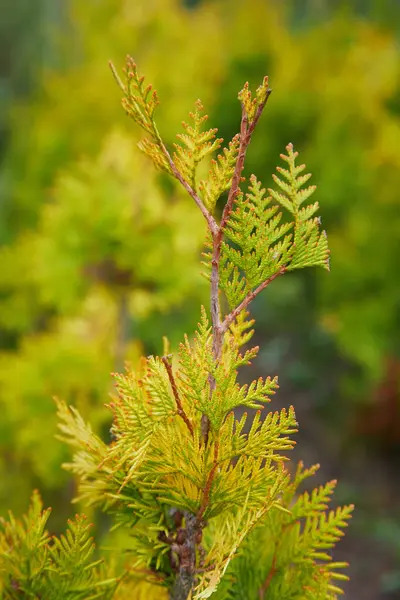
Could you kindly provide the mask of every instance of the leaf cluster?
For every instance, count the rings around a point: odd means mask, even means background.
[[[329,551],[342,537],[353,509],[352,505],[327,511],[337,481],[332,481],[309,492],[298,493],[298,489],[301,483],[316,472],[318,465],[306,470],[300,462],[283,495],[283,505],[287,507],[287,511],[271,510],[245,540],[236,558],[232,561],[224,579],[215,596],[219,600],[245,600],[249,598],[256,598],[272,600],[289,597],[295,600],[333,600],[343,593],[339,584],[349,578],[340,571],[349,565],[344,562],[335,562]]]
[[[139,148],[150,157],[156,167],[163,170],[177,178],[192,195],[196,195],[208,210],[212,213],[220,196],[231,187],[240,145],[240,136],[236,135],[217,158],[211,160],[211,165],[207,179],[197,180],[198,165],[207,157],[215,153],[221,146],[223,139],[216,137],[217,129],[213,128],[204,131],[203,125],[209,117],[203,113],[203,106],[200,100],[196,101],[194,111],[189,114],[190,123],[183,122],[184,133],[177,133],[178,143],[174,143],[174,151],[171,155],[161,137],[154,119],[154,112],[158,102],[157,94],[150,84],[145,87],[143,76],[139,76],[136,65],[132,58],[127,56],[123,83],[112,63],[111,69],[118,84],[123,93],[122,104],[126,114],[151,136],[139,142]]]
[[[270,190],[269,198],[253,176],[246,197],[239,189],[246,150],[270,92],[266,78],[253,97],[246,84],[239,96],[242,104],[241,133],[212,167],[210,184],[197,184],[197,167],[203,158],[217,149],[222,141],[215,138],[216,130],[201,131],[205,119],[200,102],[191,116],[193,125],[185,124],[172,158],[160,137],[153,118],[156,97],[137,74],[136,66],[129,57],[125,85],[115,76],[124,94],[124,110],[152,137],[150,154],[157,166],[163,166],[180,181],[205,215],[211,235],[212,259],[211,324],[204,309],[193,341],[186,336],[180,347],[176,366],[171,361],[172,355],[144,357],[138,370],[115,375],[117,394],[109,406],[113,414],[112,444],[105,444],[86,424],[77,410],[58,402],[61,436],[75,451],[72,462],[65,465],[79,480],[79,499],[113,514],[117,524],[129,526],[132,536],[133,568],[146,574],[142,578],[148,581],[149,571],[159,574],[157,585],[174,590],[177,583],[181,598],[190,569],[189,586],[183,595],[198,600],[225,591],[218,587],[223,575],[231,572],[231,582],[241,580],[234,570],[246,556],[246,547],[250,549],[250,561],[255,561],[254,536],[262,534],[267,553],[263,566],[269,570],[254,594],[276,593],[294,596],[296,589],[310,591],[312,599],[323,590],[327,598],[341,591],[331,580],[343,577],[334,570],[338,566],[326,552],[339,540],[353,507],[347,507],[325,514],[333,483],[295,499],[298,485],[308,474],[300,467],[293,479],[285,466],[286,452],[294,446],[291,436],[298,430],[293,407],[261,416],[263,407],[277,388],[277,378],[259,379],[246,386],[238,382],[238,368],[251,363],[259,348],[239,350],[253,335],[245,309],[252,298],[277,276],[289,270],[316,265],[327,267],[328,249],[325,232],[319,232],[318,203],[302,206],[315,190],[314,186],[303,188],[311,175],[302,175],[305,165],[296,166],[297,154],[290,143],[283,158],[289,168],[279,168],[274,180],[280,191]],[[220,226],[207,211],[214,206],[220,192],[231,186]],[[220,324],[218,290],[223,289],[233,310]],[[241,406],[258,410],[248,428],[246,412],[239,419],[233,411]],[[281,223],[280,204],[291,215],[292,221]],[[199,189],[208,191],[207,202],[197,195]],[[227,590],[233,599],[241,585]],[[244,586],[248,593],[256,579]],[[279,204],[270,207],[272,198]]]
[[[170,577],[165,559],[169,549],[163,538],[173,528],[169,509],[187,511],[206,521],[221,519],[221,530],[237,521],[238,531],[230,537],[219,537],[214,551],[225,557],[226,544],[231,544],[229,552],[233,554],[244,530],[235,516],[238,509],[247,506],[242,518],[250,525],[273,506],[280,504],[280,496],[287,482],[287,474],[282,467],[285,458],[284,453],[294,445],[291,437],[297,426],[293,409],[268,414],[262,421],[260,410],[246,434],[247,415],[238,420],[231,411],[239,406],[261,408],[278,386],[276,379],[259,380],[248,386],[237,383],[237,370],[255,356],[256,348],[240,355],[233,338],[249,326],[241,320],[227,339],[220,364],[213,364],[211,350],[212,337],[207,317],[204,310],[196,335],[191,343],[187,338],[180,348],[177,368],[171,379],[164,360],[152,357],[143,360],[139,371],[115,376],[118,394],[110,405],[113,415],[112,433],[114,441],[108,446],[96,436],[74,408],[58,402],[61,437],[75,449],[73,461],[65,466],[79,478],[79,499],[115,514],[117,522],[130,526],[138,564],[154,565]],[[209,444],[205,448],[201,438],[201,416],[206,413],[211,423]],[[210,369],[215,381],[215,387],[211,394],[209,379]],[[209,582],[204,581],[204,589],[208,589]]]
[[[69,520],[66,532],[59,537],[51,536],[46,529],[47,522],[50,515],[50,509],[44,510],[38,493],[34,491],[28,513],[19,522],[10,512],[8,518],[0,519],[0,583],[1,597],[5,600],[12,600],[46,598],[46,600],[106,600],[111,598],[116,588],[117,582],[115,578],[107,578],[101,560],[94,560],[94,545],[90,532],[91,527],[84,516],[77,515],[74,520]]]
[[[290,143],[286,148],[287,154],[281,154],[281,158],[287,163],[287,168],[277,167],[278,175],[272,175],[279,190],[269,189],[269,196],[255,176],[251,176],[247,194],[238,194],[234,208],[224,230],[227,241],[223,241],[221,253],[220,283],[231,308],[238,306],[246,297],[284,272],[310,266],[321,266],[329,270],[329,252],[325,230],[320,232],[320,218],[314,216],[319,207],[318,202],[303,207],[304,202],[315,192],[315,186],[304,187],[311,174],[301,175],[306,165],[295,166],[298,154]],[[288,212],[291,220],[283,220],[283,213],[279,211],[280,205]]]

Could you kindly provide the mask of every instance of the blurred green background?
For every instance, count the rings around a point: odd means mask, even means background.
[[[129,52],[161,97],[158,126],[170,145],[197,97],[202,99],[213,125],[226,140],[237,132],[240,116],[237,93],[247,79],[255,87],[267,73],[274,91],[249,151],[247,173],[255,172],[267,187],[284,146],[291,140],[318,184],[318,198],[332,253],[330,274],[312,270],[278,280],[253,306],[261,352],[253,374],[279,374],[282,389],[274,403],[295,405],[300,423],[298,456],[309,462],[322,462],[321,479],[339,477],[339,501],[356,501],[358,511],[339,556],[353,563],[346,598],[371,600],[400,598],[400,78],[400,0],[287,0],[84,0],[2,0],[0,26],[0,411],[0,512],[25,510],[32,487],[40,487],[45,503],[53,505],[55,530],[70,515],[74,485],[60,467],[68,454],[56,437],[54,395],[74,403],[107,440],[110,416],[104,406],[111,390],[110,373],[148,353],[162,352],[162,335],[167,335],[174,349],[184,333],[193,331],[201,303],[207,303],[207,284],[198,273],[205,225],[193,204],[177,186],[157,173],[136,148],[139,131],[124,115],[107,63],[110,58],[119,68]]]

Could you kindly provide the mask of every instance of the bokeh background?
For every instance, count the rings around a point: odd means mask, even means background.
[[[207,285],[198,272],[204,225],[192,202],[170,181],[159,175],[136,148],[139,131],[122,113],[118,91],[107,67],[109,58],[120,68],[127,53],[135,57],[141,71],[157,87],[162,103],[158,111],[158,125],[169,144],[198,97],[204,102],[212,124],[226,140],[236,133],[241,114],[236,94],[247,79],[253,87],[268,73],[273,93],[248,153],[248,169],[268,185],[284,146],[291,140],[313,174],[332,253],[330,274],[313,269],[281,278],[256,300],[253,309],[261,352],[252,374],[279,374],[281,387],[274,406],[294,403],[300,424],[297,455],[308,463],[321,462],[320,480],[339,478],[337,502],[356,502],[357,511],[337,558],[351,561],[351,581],[346,587],[346,599],[371,600],[400,598],[400,50],[400,2],[395,0],[191,0],[1,0],[0,48],[0,513],[25,511],[32,487],[39,487],[46,505],[54,506],[53,526],[56,531],[70,515],[74,484],[60,466],[69,456],[57,438],[53,395],[74,403],[107,440],[110,419],[104,406],[111,390],[110,372],[123,368],[125,359],[134,364],[140,355],[162,352],[162,335],[168,336],[174,349],[184,333],[194,331],[201,303],[207,303]]]

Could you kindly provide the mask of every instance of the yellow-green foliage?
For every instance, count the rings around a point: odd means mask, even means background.
[[[226,576],[215,595],[215,599],[234,600],[244,600],[248,598],[275,600],[286,598],[329,600],[336,598],[341,593],[340,582],[347,578],[338,570],[347,567],[346,563],[332,562],[330,554],[326,552],[343,536],[343,531],[351,512],[351,506],[326,512],[336,483],[332,481],[313,490],[311,494],[307,492],[298,495],[298,488],[301,483],[316,472],[318,465],[306,470],[300,462],[289,486],[285,490],[284,501],[291,511],[271,510],[261,526],[253,530],[245,540],[243,549],[227,571]]]
[[[334,562],[328,551],[338,541],[354,507],[350,506],[325,513],[334,482],[298,497],[298,485],[316,469],[304,470],[301,464],[293,476],[286,465],[286,453],[293,448],[297,424],[293,408],[263,413],[277,386],[277,378],[259,379],[246,386],[238,383],[238,369],[251,363],[259,348],[241,349],[251,338],[253,321],[249,321],[247,308],[253,299],[276,278],[295,268],[328,265],[328,241],[317,216],[318,204],[302,205],[314,191],[314,186],[303,188],[310,175],[299,175],[306,167],[296,165],[297,154],[290,143],[281,157],[289,166],[273,178],[280,191],[271,189],[267,199],[260,183],[252,177],[245,196],[242,174],[246,152],[270,94],[267,77],[252,97],[247,83],[239,94],[242,110],[240,131],[216,167],[214,163],[204,184],[197,186],[197,168],[223,141],[215,138],[216,130],[201,132],[200,102],[192,116],[195,126],[185,126],[187,133],[177,135],[185,147],[176,145],[172,155],[153,118],[158,97],[139,75],[134,61],[128,56],[124,78],[111,67],[123,94],[124,111],[151,137],[140,146],[156,165],[177,179],[200,210],[208,228],[210,296],[210,317],[204,307],[194,340],[184,337],[175,365],[172,354],[142,358],[137,367],[128,367],[126,375],[115,375],[117,393],[109,404],[112,413],[111,442],[104,441],[85,420],[78,408],[57,400],[60,436],[74,451],[72,461],[64,465],[78,480],[78,500],[112,515],[116,526],[130,533],[129,554],[120,580],[104,576],[97,561],[89,562],[94,548],[83,516],[70,523],[65,537],[50,539],[45,529],[49,511],[42,512],[39,497],[34,495],[30,512],[21,526],[12,515],[2,523],[0,569],[4,597],[90,598],[155,596],[157,589],[168,590],[171,600],[199,600],[216,594],[225,599],[253,597],[334,598],[341,592],[335,581],[347,578],[335,570],[346,565]],[[98,298],[106,291],[126,307],[132,300],[131,279],[140,290],[152,283],[170,306],[169,288],[186,292],[186,267],[180,275],[182,283],[172,287],[155,266],[157,242],[167,251],[179,249],[170,260],[172,274],[191,247],[191,239],[179,247],[180,231],[187,231],[186,207],[174,211],[180,196],[166,200],[154,190],[149,200],[145,166],[140,170],[144,185],[130,189],[125,152],[121,161],[114,157],[126,149],[117,136],[117,147],[100,155],[98,171],[80,163],[76,176],[58,179],[59,202],[44,207],[37,234],[30,234],[32,256],[30,284],[37,290],[39,302],[59,315],[53,333],[68,332],[75,318],[75,335],[79,330],[77,316],[88,298]],[[62,282],[69,272],[75,277],[72,295],[46,285],[46,280]],[[220,219],[211,212],[226,189],[230,189]],[[294,221],[279,226],[281,216],[273,201],[284,207]],[[234,411],[242,407],[258,410],[247,428],[248,414],[237,417]],[[168,224],[161,239],[153,238],[153,231],[165,220]],[[123,198],[131,194],[139,197],[129,205]],[[221,307],[222,292],[227,297],[229,309]],[[59,252],[53,266],[48,259]],[[131,239],[133,223],[138,238]],[[118,350],[126,355],[127,342]],[[264,553],[256,552],[256,545],[265,548]],[[88,276],[95,280],[86,288]],[[122,562],[115,556],[116,570]]]
[[[274,175],[274,181],[281,191],[269,190],[271,196],[265,197],[265,191],[254,175],[250,179],[249,193],[238,197],[235,209],[225,229],[225,235],[234,246],[223,242],[221,254],[221,285],[232,308],[241,303],[249,292],[255,289],[265,281],[276,277],[283,268],[287,271],[307,266],[322,266],[329,269],[329,254],[326,233],[318,229],[320,221],[319,217],[311,218],[320,206],[316,203],[300,208],[315,190],[315,186],[301,189],[311,174],[299,176],[306,165],[295,166],[295,160],[298,154],[293,151],[293,147],[290,143],[287,147],[287,155],[282,154],[281,158],[289,165],[289,170],[278,167],[278,172],[284,177],[281,179]],[[293,221],[279,225],[283,215],[278,210],[280,204],[292,215]],[[278,203],[270,206],[272,198]]]
[[[76,516],[74,520],[69,520],[66,533],[58,538],[49,534],[46,528],[51,509],[44,510],[39,494],[34,491],[28,513],[19,522],[10,512],[8,519],[2,518],[0,522],[0,589],[2,599],[9,600],[45,598],[49,600],[93,600],[97,599],[106,600],[111,598],[118,582],[112,578],[105,579],[101,560],[93,560],[94,546],[90,533],[91,526],[84,516]]]
[[[247,413],[238,420],[233,411],[241,407],[262,409],[278,386],[276,379],[260,379],[244,386],[237,381],[238,369],[250,363],[259,349],[239,350],[252,336],[246,310],[252,299],[277,277],[294,268],[327,265],[328,251],[326,233],[319,231],[320,219],[313,217],[319,204],[301,206],[314,191],[314,187],[301,189],[310,175],[299,176],[305,166],[295,167],[296,154],[291,144],[283,157],[289,168],[278,170],[287,182],[274,178],[282,192],[271,191],[271,197],[264,201],[264,191],[254,178],[245,202],[240,188],[243,159],[253,131],[264,108],[267,93],[256,94],[254,105],[247,86],[239,96],[242,106],[242,122],[236,163],[230,178],[230,190],[220,222],[216,221],[197,192],[191,153],[170,154],[154,122],[154,93],[149,94],[130,56],[123,81],[112,69],[123,94],[123,108],[152,138],[150,156],[156,167],[161,165],[182,184],[199,207],[209,227],[211,302],[211,323],[204,308],[192,343],[187,337],[181,345],[176,366],[171,363],[171,355],[143,357],[140,368],[116,377],[117,395],[109,405],[113,414],[112,443],[106,444],[84,420],[77,409],[58,401],[61,437],[74,451],[72,462],[63,465],[79,479],[78,500],[112,514],[117,525],[128,529],[131,535],[129,571],[145,584],[169,589],[172,600],[201,599],[217,594],[222,598],[291,598],[334,599],[341,590],[335,583],[347,577],[336,570],[347,565],[334,562],[328,551],[337,543],[354,507],[350,506],[325,513],[335,482],[296,497],[299,485],[317,469],[304,470],[301,463],[293,477],[286,466],[286,452],[293,447],[297,425],[293,407],[265,414],[259,409],[246,432]],[[238,286],[228,298],[230,307],[227,313],[220,307],[220,294],[233,271],[228,262],[236,260],[233,281]],[[279,213],[271,226],[276,210],[268,205],[273,198],[291,213],[295,221],[278,229]],[[211,143],[215,130],[204,140],[197,130],[193,138],[199,163],[209,152],[201,152],[202,145]],[[224,235],[240,248],[234,251],[224,240]],[[284,246],[278,240],[292,228],[294,236],[286,235]],[[219,177],[224,180],[227,173],[220,171]]]
[[[130,550],[133,554],[131,568],[137,579],[153,567],[164,576],[152,585],[172,585],[168,560],[169,544],[162,540],[161,534],[171,535],[170,508],[201,515],[206,522],[204,549],[206,558],[201,568],[194,598],[206,598],[213,594],[225,571],[227,581],[217,593],[215,598],[240,599],[255,598],[271,570],[271,587],[265,598],[285,597],[319,599],[335,598],[340,591],[336,582],[347,578],[334,570],[345,567],[346,563],[335,563],[327,552],[340,538],[352,510],[351,506],[324,514],[336,482],[296,497],[299,486],[305,478],[315,473],[316,467],[305,471],[300,464],[292,479],[285,465],[285,453],[293,447],[291,436],[297,429],[293,408],[263,415],[263,411],[257,412],[249,431],[245,434],[246,414],[240,419],[235,419],[232,409],[239,406],[255,407],[266,402],[277,386],[276,380],[259,380],[248,386],[239,386],[236,381],[237,367],[248,363],[254,352],[238,354],[234,335],[227,336],[223,357],[217,368],[212,366],[211,333],[204,313],[193,344],[182,343],[176,375],[176,384],[186,422],[179,411],[162,359],[151,357],[143,361],[140,372],[116,376],[118,396],[112,403],[114,443],[106,445],[81,418],[76,410],[59,402],[60,427],[63,439],[76,450],[73,461],[65,467],[80,478],[79,497],[85,504],[98,506],[114,515],[117,522],[131,531]],[[212,425],[211,441],[205,449],[201,441],[201,414],[207,414]],[[211,395],[207,379],[210,371],[218,383]],[[246,539],[238,559],[234,558]],[[213,482],[208,489],[211,473]]]

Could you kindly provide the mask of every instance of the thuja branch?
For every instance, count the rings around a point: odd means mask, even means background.
[[[147,133],[139,148],[161,169],[177,179],[199,208],[210,231],[207,247],[211,254],[210,275],[210,305],[212,325],[212,346],[210,350],[209,323],[205,317],[194,343],[185,345],[181,356],[179,388],[167,351],[162,359],[169,381],[169,393],[165,394],[165,372],[156,368],[145,379],[120,377],[120,401],[115,407],[115,442],[109,450],[103,448],[78,419],[76,426],[86,453],[88,435],[96,452],[94,464],[102,464],[110,455],[115,463],[115,484],[120,485],[120,469],[126,469],[125,481],[130,481],[149,496],[149,504],[129,498],[129,513],[135,511],[143,526],[153,522],[156,529],[163,524],[158,540],[170,545],[168,572],[174,580],[169,593],[171,600],[211,597],[239,546],[257,522],[260,540],[270,540],[265,555],[274,552],[270,569],[256,592],[262,600],[271,592],[271,582],[285,574],[278,553],[291,551],[292,538],[279,535],[292,522],[287,515],[293,507],[292,498],[301,479],[301,469],[295,477],[293,493],[285,494],[290,482],[282,473],[283,453],[293,446],[287,436],[297,430],[293,411],[270,414],[263,422],[258,415],[247,435],[243,430],[244,420],[236,424],[233,410],[239,406],[257,407],[266,400],[273,387],[269,380],[260,380],[242,388],[236,383],[237,367],[248,362],[249,355],[242,356],[236,352],[249,337],[248,322],[239,317],[262,290],[286,271],[311,266],[326,267],[329,251],[325,234],[319,230],[318,203],[304,204],[314,191],[314,186],[304,187],[310,176],[302,173],[305,165],[296,165],[297,155],[290,144],[281,158],[289,165],[279,169],[274,181],[279,190],[269,190],[271,198],[253,176],[245,196],[242,192],[241,185],[248,148],[271,92],[266,77],[253,96],[247,83],[238,95],[241,105],[240,132],[213,162],[207,180],[196,183],[199,162],[220,148],[222,141],[215,135],[216,129],[205,130],[201,103],[196,102],[196,108],[170,153],[159,133],[153,114],[158,104],[157,94],[138,73],[134,60],[128,57],[123,81],[112,71],[122,91],[124,111]],[[324,516],[323,509],[333,486],[329,484],[299,501],[307,510],[296,543],[296,557],[300,555],[310,573],[307,582],[315,583],[315,578],[325,576],[314,556],[321,540],[329,540],[330,548],[338,539],[353,507],[345,507]],[[150,564],[161,564],[166,548],[146,542],[145,552]],[[154,435],[154,419],[164,405],[170,415],[171,403],[174,417],[156,422],[165,429],[165,435]],[[278,500],[284,503],[282,514],[272,513],[278,527],[270,529],[263,517]],[[194,401],[202,411],[200,432],[198,419],[188,417],[183,396]],[[211,526],[207,532],[208,556],[202,546],[203,529],[215,516],[220,520],[222,536]],[[223,192],[229,192],[219,223],[212,213]],[[98,476],[109,478],[109,472],[94,475],[91,461],[86,468],[83,493],[87,494],[87,482]],[[184,507],[170,532],[167,516],[176,506]],[[189,435],[201,442],[189,445],[178,455],[170,449],[183,444]],[[294,222],[287,222],[277,207],[269,205],[272,199],[292,215]],[[241,461],[219,471],[222,462],[238,455],[239,448]],[[233,517],[228,504],[240,506],[246,496],[244,510]],[[104,482],[100,479],[101,485],[95,489],[95,502],[102,503]],[[76,438],[69,434],[71,417],[66,414],[63,428],[76,446]],[[225,293],[230,308],[222,312],[220,305],[220,291]],[[82,460],[79,454],[73,470],[82,476]],[[137,536],[140,551],[143,556],[142,531],[140,527]],[[224,347],[224,339],[231,326],[232,336]],[[250,557],[256,570],[260,558]],[[140,449],[132,452],[132,438]],[[175,427],[179,417],[186,425]],[[305,588],[299,577],[299,594]],[[143,453],[140,447],[143,439],[147,439]],[[208,569],[212,571],[210,576],[200,575]],[[240,569],[234,574],[240,583]],[[315,539],[311,547],[310,531]]]
[[[144,77],[138,75],[136,63],[131,57],[127,55],[125,74],[126,84],[121,80],[113,63],[109,62],[110,68],[115,79],[123,94],[122,104],[126,113],[143,129],[150,135],[151,139],[145,139],[138,145],[146,154],[150,156],[156,165],[174,176],[181,184],[196,203],[206,220],[209,228],[213,235],[217,234],[218,227],[217,223],[204,204],[202,200],[177,167],[161,137],[154,119],[154,112],[159,102],[157,94],[151,85],[144,86]]]
[[[177,406],[177,413],[183,420],[187,426],[189,431],[192,436],[194,435],[193,425],[188,417],[185,412],[181,401],[176,383],[173,373],[171,364],[169,361],[169,357],[163,355],[162,359],[161,359],[166,369],[169,379],[173,393]]]

